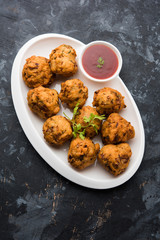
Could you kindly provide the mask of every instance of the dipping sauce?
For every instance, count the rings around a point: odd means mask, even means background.
[[[84,69],[91,77],[99,79],[105,79],[110,77],[114,75],[114,74],[117,70],[118,66],[118,59],[116,55],[112,49],[104,45],[94,45],[87,48],[82,57],[82,64]]]

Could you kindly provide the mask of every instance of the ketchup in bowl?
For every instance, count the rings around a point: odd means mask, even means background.
[[[94,78],[99,79],[105,79],[109,78],[113,76],[117,70],[118,66],[118,59],[114,51],[109,47],[104,45],[99,44],[97,45],[93,45],[87,48],[84,53],[82,57],[82,65],[87,74]]]

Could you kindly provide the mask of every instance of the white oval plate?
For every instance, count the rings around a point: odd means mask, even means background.
[[[115,187],[122,184],[131,178],[137,170],[141,163],[144,151],[144,130],[141,118],[137,107],[131,95],[121,79],[118,77],[110,82],[102,83],[93,82],[84,77],[80,71],[80,70],[71,78],[80,78],[89,89],[89,96],[85,105],[92,105],[93,94],[95,90],[105,87],[110,87],[118,90],[125,98],[125,103],[128,107],[119,113],[122,116],[132,123],[135,129],[136,134],[135,138],[129,141],[132,151],[132,155],[130,163],[128,167],[124,173],[116,177],[107,172],[96,161],[95,165],[88,168],[82,171],[77,171],[71,167],[67,160],[67,155],[69,146],[69,142],[59,148],[55,148],[46,143],[43,137],[42,128],[44,121],[31,112],[28,106],[26,97],[29,89],[24,83],[22,79],[22,69],[25,63],[25,60],[33,55],[43,56],[48,58],[52,50],[62,44],[69,44],[77,51],[77,59],[84,45],[82,42],[67,36],[58,34],[43,34],[45,35],[40,35],[30,40],[21,48],[16,57],[13,64],[11,78],[11,82],[12,96],[16,112],[22,127],[26,135],[33,146],[43,159],[54,169],[63,176],[77,184],[87,187],[97,189],[107,189]],[[70,116],[73,116],[69,109],[65,108],[61,105],[61,110],[58,114],[63,116],[63,111]],[[52,84],[51,88],[55,88],[59,93],[61,80],[59,80]],[[100,137],[98,136],[93,139],[94,143],[98,142],[102,148],[103,147]]]

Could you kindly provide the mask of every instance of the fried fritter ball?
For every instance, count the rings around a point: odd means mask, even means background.
[[[38,56],[31,56],[30,58],[26,59],[26,62],[23,68],[22,75],[24,81],[26,85],[30,88],[34,88],[40,86],[48,86],[54,81],[53,74],[51,71],[49,63],[49,61],[47,58]]]
[[[72,131],[71,124],[65,117],[58,115],[47,119],[44,124],[43,127],[43,132],[45,140],[49,143],[58,146],[60,146],[70,139],[72,138]]]
[[[126,120],[117,113],[113,113],[111,114],[110,114],[106,121],[102,124],[101,134],[103,143],[106,144],[116,144],[121,142],[125,142],[135,137],[135,132],[134,128],[131,124],[131,123]]]
[[[131,149],[128,143],[122,143],[118,145],[114,145],[110,144],[103,147],[102,148],[99,153],[98,156],[98,160],[100,163],[104,168],[105,169],[111,173],[116,176],[120,174],[125,171],[129,164],[131,155],[132,155]]]
[[[60,110],[58,98],[58,93],[56,90],[42,87],[43,86],[39,86],[39,87],[29,90],[27,97],[29,108],[40,117],[43,119],[45,119],[57,114]]]
[[[81,126],[85,127],[89,124],[84,121],[84,117],[85,117],[89,118],[91,113],[95,115],[99,115],[96,110],[96,109],[90,106],[83,106],[82,109],[79,110],[79,114],[75,116],[75,121],[78,125],[80,122]],[[93,126],[86,127],[85,129],[85,133],[86,137],[91,138],[92,138],[97,135],[99,130],[100,130],[101,126],[101,123],[102,121],[98,119],[94,119],[92,123],[96,126],[97,130],[97,133],[95,130]]]
[[[52,51],[50,55],[51,67],[52,72],[60,75],[68,77],[74,75],[77,71],[77,64],[75,59],[76,57],[76,52],[71,46],[63,44],[53,50]]]
[[[77,105],[75,104],[79,103],[79,107],[82,107],[85,103],[88,97],[88,88],[85,86],[84,85],[82,81],[78,79],[70,79],[72,80],[68,80],[62,83],[61,84],[61,90],[59,96],[59,97],[61,100],[62,104],[65,103],[67,104],[70,109],[72,109]]]
[[[81,170],[93,164],[94,164],[95,161],[100,147],[99,144],[95,144],[88,138],[86,138],[83,140],[78,137],[78,138],[72,140],[70,146],[68,154],[68,162],[75,168],[79,170]]]
[[[105,88],[95,91],[94,95],[93,102],[92,101],[93,106],[96,106],[96,109],[99,114],[103,114],[107,115],[113,113],[113,112],[117,112],[118,113],[121,109],[126,107],[124,103],[124,98],[121,94],[121,93],[114,89],[106,87],[103,87]]]

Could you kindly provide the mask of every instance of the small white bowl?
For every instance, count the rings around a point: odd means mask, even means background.
[[[108,42],[102,41],[94,41],[90,43],[86,45],[85,45],[81,52],[79,59],[79,66],[84,76],[89,79],[96,82],[106,82],[111,80],[117,77],[119,74],[121,70],[122,66],[122,57],[119,51],[115,46]],[[116,55],[118,59],[118,67],[116,71],[112,76],[108,78],[102,79],[95,78],[90,76],[85,70],[82,63],[82,59],[83,55],[87,48],[94,45],[104,45],[110,48]]]

